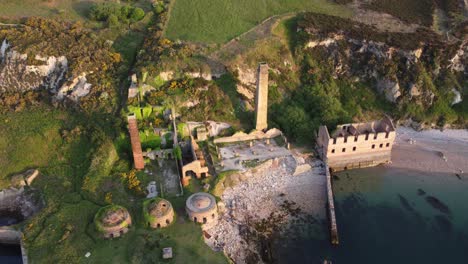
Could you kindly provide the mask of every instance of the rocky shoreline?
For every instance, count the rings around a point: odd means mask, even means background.
[[[325,208],[326,201],[324,168],[321,161],[296,153],[286,157],[270,160],[242,174],[245,180],[234,186],[226,189],[223,194],[219,206],[222,215],[216,224],[209,226],[204,226],[205,240],[214,250],[221,251],[235,263],[254,263],[271,262],[273,257],[271,248],[273,240],[277,237],[281,237],[291,222],[296,221],[304,221],[306,217],[312,217],[316,219],[324,219],[326,215]]]

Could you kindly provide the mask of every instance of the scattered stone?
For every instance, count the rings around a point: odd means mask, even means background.
[[[168,248],[163,248],[162,253],[163,251],[162,255],[163,253],[163,259],[172,259],[173,257],[172,247],[166,247]]]
[[[147,189],[148,194],[147,194],[146,198],[153,198],[157,196],[158,194],[157,190],[156,183],[155,181],[151,181],[148,185],[146,189]]]

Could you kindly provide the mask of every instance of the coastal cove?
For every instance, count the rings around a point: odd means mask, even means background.
[[[465,203],[468,199],[468,174],[463,174],[460,179],[452,174],[432,174],[419,171],[397,169],[392,167],[380,166],[373,168],[345,171],[334,175],[334,186],[338,226],[340,237],[340,246],[332,247],[329,242],[328,227],[324,222],[306,230],[321,230],[317,233],[303,234],[304,227],[291,225],[289,229],[289,242],[283,240],[277,251],[277,259],[279,263],[320,263],[324,258],[339,263],[462,263],[468,258],[468,213]]]

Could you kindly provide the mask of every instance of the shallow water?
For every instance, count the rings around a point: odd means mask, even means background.
[[[325,258],[337,263],[468,263],[468,175],[462,175],[461,180],[454,175],[430,175],[426,173],[381,167],[342,172],[337,174],[338,178],[334,180],[335,203],[340,241],[340,245],[334,248],[329,244],[328,225],[323,223],[305,230],[301,225],[291,226],[289,236],[275,242],[276,247],[275,256],[279,263],[321,263]],[[309,230],[320,230],[314,232]]]

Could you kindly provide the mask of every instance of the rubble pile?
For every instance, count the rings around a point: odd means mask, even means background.
[[[321,162],[317,160],[306,162],[302,157],[289,156],[284,158],[273,159],[243,173],[246,179],[235,186],[226,189],[222,196],[222,201],[218,204],[220,215],[218,222],[209,226],[204,226],[205,242],[215,250],[222,251],[236,263],[257,262],[261,262],[258,243],[252,235],[252,231],[257,232],[254,227],[256,223],[264,222],[274,217],[274,225],[280,229],[296,216],[286,211],[285,204],[292,204],[301,212],[323,218],[325,217],[325,207],[326,197],[324,169]],[[303,167],[306,163],[310,165],[308,170],[294,174],[298,165]]]

